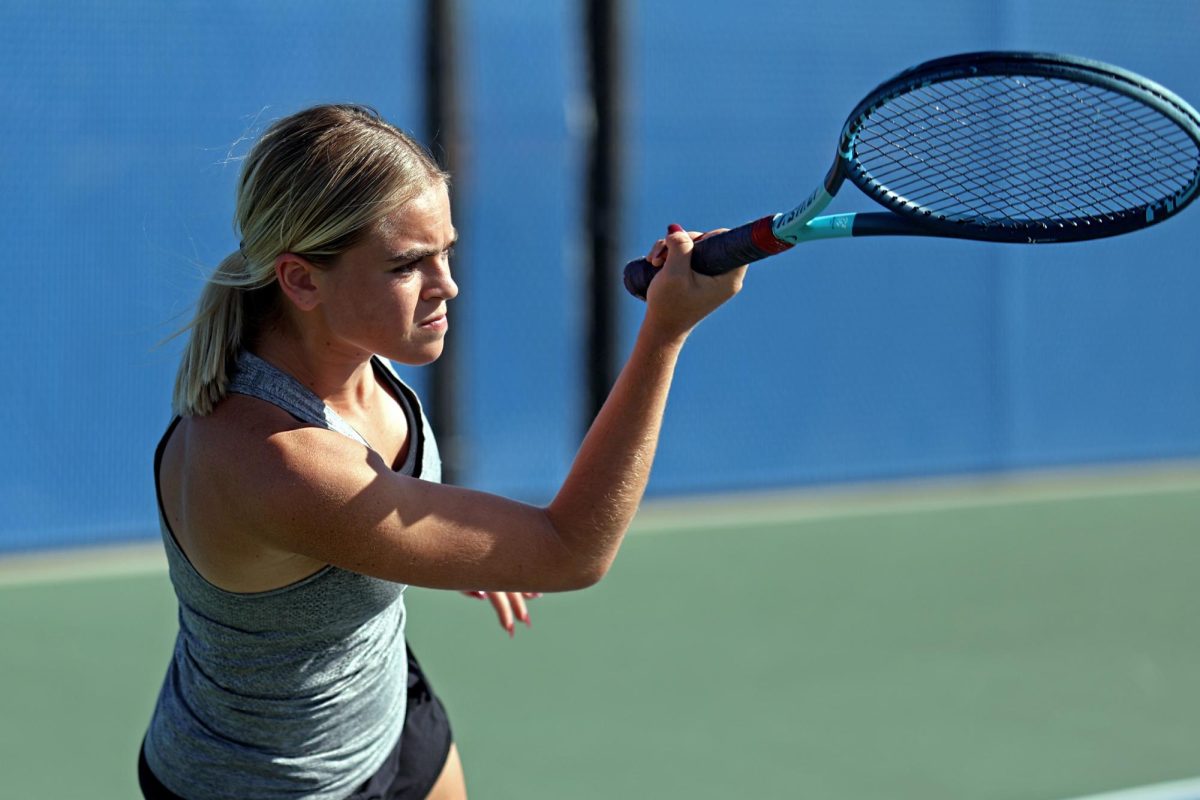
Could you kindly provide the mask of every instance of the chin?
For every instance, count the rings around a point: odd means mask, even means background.
[[[439,340],[436,345],[430,344],[419,347],[410,346],[396,351],[382,354],[392,361],[410,366],[424,366],[434,362],[443,354],[443,343]]]

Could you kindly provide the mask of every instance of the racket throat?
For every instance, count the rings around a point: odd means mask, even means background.
[[[878,236],[930,235],[929,231],[917,224],[890,213],[843,213],[817,217],[808,221],[801,229],[788,231],[788,244],[794,244],[825,239]],[[940,236],[953,236],[948,233],[939,233]]]
[[[775,215],[771,223],[771,231],[774,237],[780,241],[793,245],[811,238],[808,234],[809,223],[832,201],[833,196],[827,192],[824,186],[820,186],[800,205],[790,211]]]
[[[809,221],[802,229],[791,234],[795,239],[793,243],[813,241],[822,239],[850,237],[856,235],[854,228],[857,213],[843,213],[818,217]]]

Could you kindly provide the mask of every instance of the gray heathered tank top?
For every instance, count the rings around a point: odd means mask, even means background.
[[[172,583],[179,602],[179,634],[144,744],[147,763],[167,788],[189,800],[307,798],[341,800],[376,771],[397,741],[404,723],[406,678],[404,586],[330,566],[290,586],[259,593],[232,593],[212,585],[195,570],[175,541],[163,514],[159,495],[160,523]],[[260,398],[283,408],[300,421],[343,433],[366,445],[364,439],[301,383],[250,353],[243,353],[229,391]],[[376,372],[394,388],[409,420],[410,446],[403,472],[427,480],[440,481],[441,466],[437,447],[416,396],[381,359],[374,359]],[[156,486],[161,452],[178,419],[164,436],[154,463]]]

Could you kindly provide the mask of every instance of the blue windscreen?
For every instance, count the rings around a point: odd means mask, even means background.
[[[152,450],[166,424],[179,341],[159,344],[183,324],[206,273],[235,246],[233,192],[241,158],[268,122],[313,102],[362,102],[422,135],[421,4],[363,0],[343,5],[308,1],[252,3],[13,3],[0,10],[0,56],[7,121],[0,129],[5,166],[4,291],[0,296],[7,375],[0,446],[0,550],[99,543],[155,535]],[[743,294],[695,332],[680,368],[650,492],[664,495],[1200,455],[1200,270],[1200,211],[1138,234],[1086,244],[1036,248],[908,239],[812,243],[754,267]],[[874,85],[911,64],[955,52],[996,48],[1067,52],[1122,65],[1200,104],[1200,67],[1193,40],[1200,27],[1200,4],[1184,0],[1139,4],[1110,0],[890,3],[879,0],[840,6],[764,0],[753,7],[709,0],[626,3],[627,189],[623,231],[629,258],[640,256],[672,221],[697,230],[733,225],[797,204],[824,176],[845,114]],[[581,15],[573,3],[460,2],[465,160],[456,181],[462,293],[451,313],[463,351],[464,483],[538,502],[553,495],[579,443],[583,397],[583,142],[587,128]],[[847,186],[829,211],[869,210],[870,202]],[[643,306],[630,298],[620,306],[627,347]],[[419,389],[428,382],[420,369],[404,371]]]

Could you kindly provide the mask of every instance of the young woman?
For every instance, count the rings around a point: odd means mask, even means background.
[[[155,472],[164,543],[179,604],[180,634],[139,759],[139,778],[146,798],[329,798],[463,798],[466,786],[446,715],[404,643],[404,586],[493,592],[499,607],[524,615],[519,593],[575,590],[598,582],[612,562],[646,486],[675,362],[693,325],[739,290],[743,270],[712,279],[689,270],[693,235],[674,226],[649,254],[661,271],[653,284],[633,351],[553,501],[543,508],[440,483],[437,447],[415,395],[399,381],[387,361],[418,365],[438,358],[448,327],[447,305],[458,294],[447,259],[457,236],[450,217],[446,177],[418,145],[367,108],[323,105],[285,118],[269,128],[244,162],[235,212],[242,246],[219,266],[202,294],[175,386],[174,418],[156,453]]]

